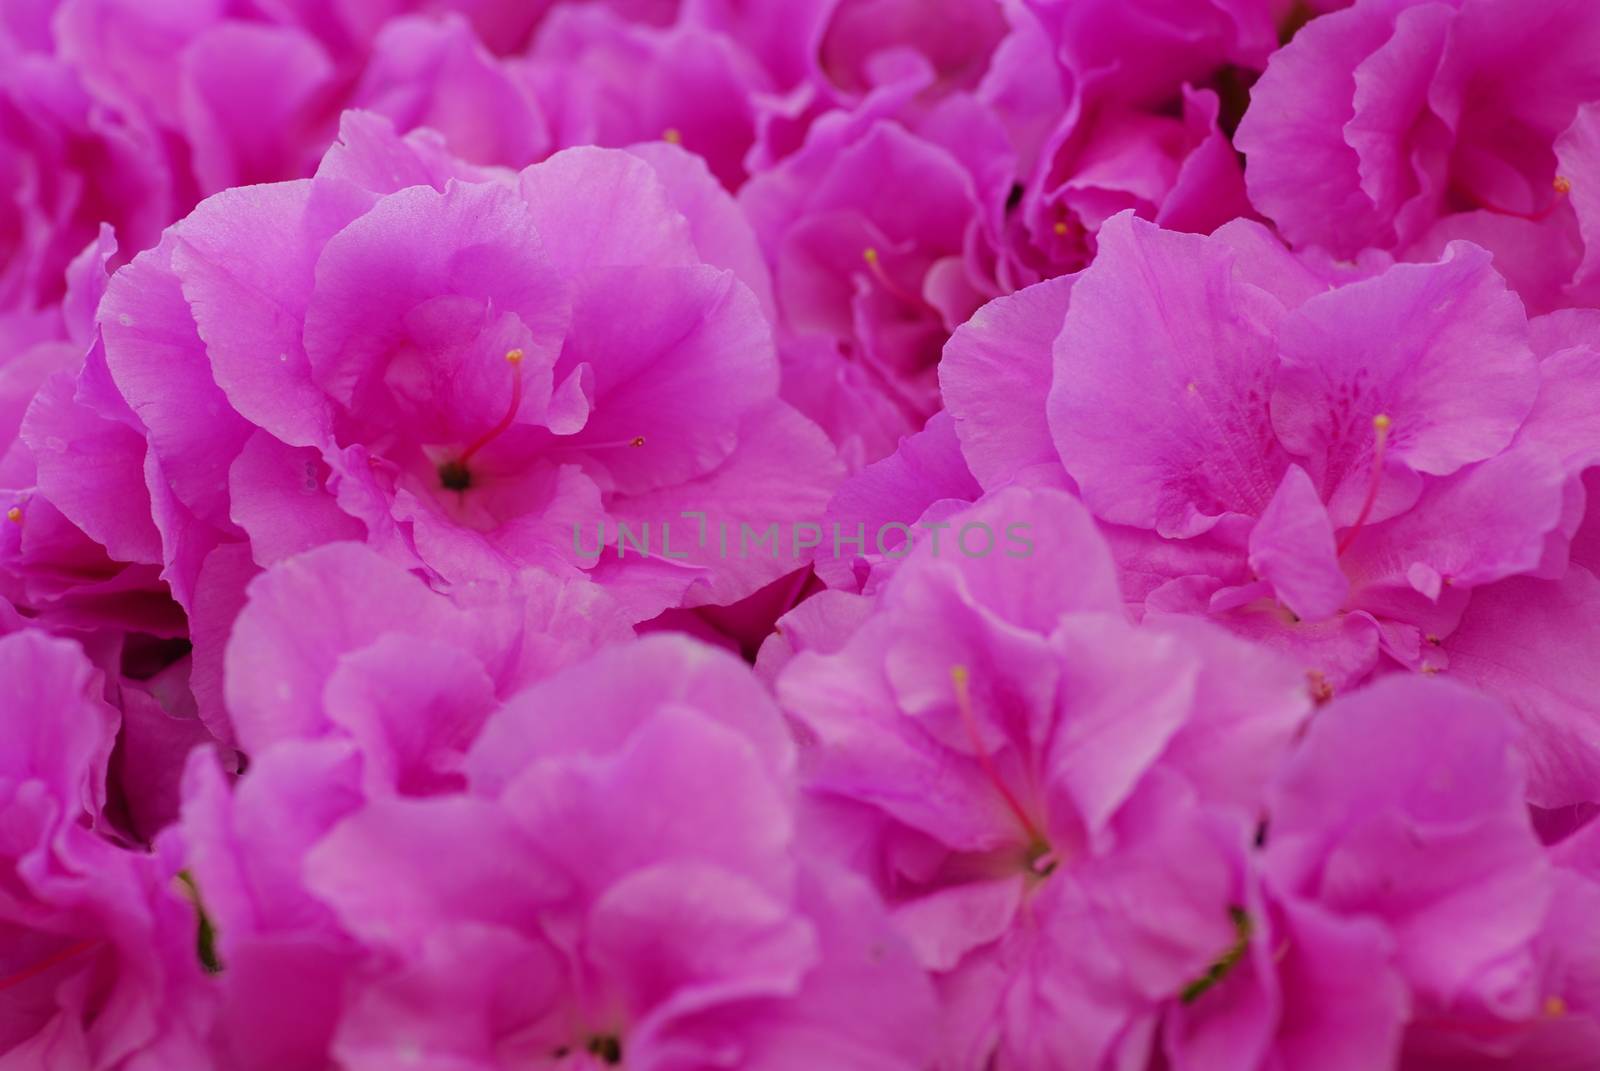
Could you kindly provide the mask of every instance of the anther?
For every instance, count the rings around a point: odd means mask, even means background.
[[[1070,228],[1065,221],[1057,221],[1053,227],[1054,233],[1059,236],[1064,236],[1068,234]]]
[[[1570,193],[1572,188],[1572,183],[1567,177],[1557,175],[1552,184],[1554,191],[1559,195],[1566,195]]]
[[[586,449],[591,452],[603,450],[622,449],[636,449],[643,448],[647,441],[645,436],[640,435],[627,439],[620,439],[589,443],[584,444]]]
[[[19,506],[13,506],[5,513],[6,519],[14,523],[20,524],[23,518],[23,512]]]
[[[1389,416],[1380,413],[1373,418],[1374,437],[1373,466],[1367,494],[1355,521],[1338,543],[1336,553],[1341,555],[1346,552],[1368,519],[1375,505],[1382,482],[1384,460],[1392,421]]]
[[[671,144],[677,145],[682,143],[682,136],[681,131],[674,127],[668,127],[661,133],[662,140]]]
[[[1558,995],[1551,995],[1546,997],[1542,1005],[1543,1013],[1550,1018],[1559,1018],[1567,1015],[1568,1007],[1566,1001]]]

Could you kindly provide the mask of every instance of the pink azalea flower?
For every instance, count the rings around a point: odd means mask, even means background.
[[[229,192],[209,201],[113,281],[99,319],[110,376],[141,422],[171,508],[157,507],[167,577],[179,601],[193,609],[201,567],[214,547],[247,538],[258,565],[328,541],[361,538],[403,565],[425,567],[440,584],[506,577],[532,565],[578,564],[615,591],[638,620],[675,605],[733,601],[792,568],[776,559],[722,555],[683,513],[704,513],[706,525],[793,522],[821,512],[834,472],[823,436],[776,397],[777,368],[759,296],[766,278],[730,202],[700,165],[666,145],[634,152],[571,150],[513,177],[484,174],[445,155],[434,138],[399,140],[378,120],[353,114],[316,180]],[[597,527],[614,547],[619,525],[677,524],[671,559],[588,551]]]
[[[1458,686],[1394,677],[1325,707],[1273,788],[1262,863],[1265,894],[1272,907],[1231,976],[1169,1023],[1168,1045],[1175,1069],[1227,1065],[1354,1069],[1396,1066],[1403,1045],[1405,1068],[1579,1067],[1593,1052],[1592,990],[1558,943],[1585,928],[1573,915],[1596,896],[1582,835],[1560,856],[1543,850],[1529,823],[1513,723],[1495,702]]]
[[[1600,80],[1591,59],[1600,35],[1600,10],[1589,4],[1555,4],[1533,16],[1515,0],[1458,0],[1442,5],[1371,0],[1312,21],[1273,59],[1238,132],[1238,145],[1248,156],[1247,176],[1252,200],[1293,241],[1349,257],[1368,245],[1386,248],[1407,259],[1432,260],[1451,240],[1468,239],[1494,252],[1496,265],[1535,312],[1592,301],[1597,292],[1592,238],[1600,205],[1585,179],[1593,170],[1600,119]]]
[[[769,698],[738,661],[679,637],[653,637],[599,655],[534,686],[493,715],[466,760],[470,790],[420,799],[359,796],[357,752],[334,740],[278,744],[229,793],[197,763],[185,827],[208,908],[217,919],[241,1067],[392,1067],[407,1061],[467,1067],[665,1067],[729,1059],[744,1067],[834,1066],[921,1069],[933,1059],[932,993],[865,884],[810,857],[796,839],[789,735]],[[306,971],[320,999],[282,982]]]
[[[98,697],[99,677],[77,646],[30,629],[0,638],[0,672],[7,684],[6,716],[0,726],[0,859],[4,882],[0,898],[0,981],[0,1051],[13,1067],[71,1067],[106,1071],[160,1066],[197,1071],[210,1066],[203,1046],[211,1007],[197,955],[195,915],[178,890],[176,853],[162,846],[152,856],[126,850],[98,832],[106,802],[106,776],[116,730],[116,714]]]
[[[876,880],[925,966],[936,973],[945,1010],[944,1066],[1024,1068],[1141,1066],[1161,1011],[1233,944],[1240,852],[1270,775],[1311,706],[1292,666],[1196,622],[1140,630],[1125,618],[1110,555],[1083,506],[1059,491],[1010,489],[955,517],[942,547],[924,541],[895,572],[851,633],[793,655],[777,679],[779,702],[804,727],[806,784],[819,800],[819,827],[835,849]],[[1021,524],[1033,552],[995,547],[981,557],[960,551],[963,532],[982,525],[996,532]]]
[[[1242,169],[1228,139],[1243,95],[1273,43],[1266,5],[1253,1],[1225,12],[1216,5],[1162,5],[1158,12],[1120,3],[1032,4],[1012,14],[1012,32],[996,55],[978,95],[1004,124],[1016,157],[1016,185],[1008,191],[995,189],[982,245],[975,252],[975,270],[994,279],[996,295],[1082,268],[1093,258],[1099,226],[1127,207],[1170,228],[1205,233],[1235,217],[1253,214],[1245,195]]]
[[[244,1069],[322,1068],[340,1016],[341,988],[363,959],[362,946],[302,884],[303,859],[338,822],[373,800],[403,795],[441,797],[465,787],[465,755],[502,697],[630,632],[597,585],[530,574],[508,589],[474,586],[449,599],[360,543],[326,545],[283,561],[250,581],[236,620],[230,621],[224,669],[228,721],[218,728],[246,750],[249,767],[232,788],[215,756],[201,751],[191,756],[183,787],[182,841],[207,913],[219,931],[218,955],[224,964],[217,1044],[229,1066]]]
[[[1292,653],[1323,698],[1389,665],[1437,673],[1451,664],[1444,642],[1462,620],[1474,590],[1514,576],[1562,579],[1576,519],[1577,476],[1591,461],[1586,418],[1564,402],[1576,352],[1540,363],[1523,310],[1479,249],[1457,244],[1436,264],[1338,268],[1293,258],[1257,226],[1233,223],[1211,238],[1172,234],[1126,218],[1111,222],[1097,263],[1074,280],[1050,370],[1043,364],[1041,343],[1068,297],[1066,288],[995,306],[952,351],[946,390],[972,470],[986,486],[1014,478],[1072,486],[1109,529],[1129,599],[1145,613],[1207,614],[1245,636]],[[1563,770],[1588,769],[1587,712],[1568,719],[1508,675],[1468,670],[1469,678],[1497,684],[1537,731],[1529,735],[1534,799],[1552,806],[1573,801]],[[1046,416],[995,422],[996,406],[1050,382]],[[1496,633],[1511,667],[1536,657],[1513,628]],[[1001,376],[986,376],[1001,345],[1017,336],[1031,340]]]
[[[825,426],[853,469],[887,455],[901,436],[917,430],[938,407],[936,367],[945,338],[983,301],[963,267],[968,232],[977,225],[980,209],[973,176],[949,150],[878,114],[926,79],[882,90],[852,113],[835,112],[815,125],[803,149],[775,168],[757,175],[742,189],[739,202],[752,223],[773,274],[787,396]]]

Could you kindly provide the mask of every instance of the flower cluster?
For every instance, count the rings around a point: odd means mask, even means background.
[[[700,1071],[1591,1071],[1600,1066],[1600,603],[1600,99],[1600,4],[1565,0],[20,0],[0,11],[0,479],[0,1067],[10,1071]]]

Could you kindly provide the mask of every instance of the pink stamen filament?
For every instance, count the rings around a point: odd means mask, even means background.
[[[42,975],[57,966],[98,946],[102,942],[92,939],[78,942],[14,974],[0,979],[0,991],[13,988]]]
[[[951,676],[956,695],[956,703],[966,732],[980,766],[1034,845],[1046,844],[1047,840],[1029,817],[1025,809],[1004,782],[990,752],[983,742],[971,700],[969,685],[969,674],[966,667],[958,665],[951,668]]]
[[[1556,195],[1543,208],[1535,212],[1525,212],[1505,208],[1486,201],[1481,198],[1473,197],[1480,209],[1489,213],[1536,222],[1542,221],[1550,216],[1561,202],[1562,198],[1571,191],[1571,182],[1566,177],[1557,176],[1552,185]]]
[[[523,383],[521,365],[524,355],[522,350],[515,349],[506,354],[506,359],[512,366],[512,394],[508,408],[499,422],[472,442],[457,460],[457,464],[464,465],[478,452],[511,427],[520,409],[523,398]]]
[[[928,308],[927,304],[922,298],[907,291],[890,276],[884,267],[880,256],[876,248],[868,247],[863,252],[863,258],[867,264],[871,274],[887,292],[904,303],[921,308]]]
[[[1367,494],[1355,521],[1337,543],[1336,553],[1341,556],[1349,549],[1367,521],[1375,505],[1381,485],[1387,441],[1393,423],[1386,414],[1379,414],[1372,419],[1375,435],[1373,468]]]

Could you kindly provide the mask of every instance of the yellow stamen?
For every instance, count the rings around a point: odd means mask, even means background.
[[[505,359],[512,364],[518,364],[524,359],[525,355],[523,350],[519,348],[508,351]]]
[[[876,265],[879,260],[879,255],[877,250],[873,247],[866,247],[863,251],[863,259],[870,265]]]
[[[1068,224],[1063,221],[1058,221],[1054,224],[1053,231],[1059,236],[1065,236],[1069,230]]]
[[[662,134],[662,139],[667,142],[675,145],[682,143],[682,134],[677,128],[669,127],[664,130]]]
[[[1543,1003],[1543,1011],[1546,1016],[1552,1018],[1559,1018],[1567,1015],[1568,1007],[1564,999],[1558,995],[1549,995]]]
[[[1569,194],[1572,188],[1572,184],[1570,180],[1563,176],[1557,176],[1554,180],[1553,187],[1556,193],[1560,195],[1564,195]]]
[[[23,516],[21,507],[13,506],[6,513],[6,518],[11,522],[20,524]]]

